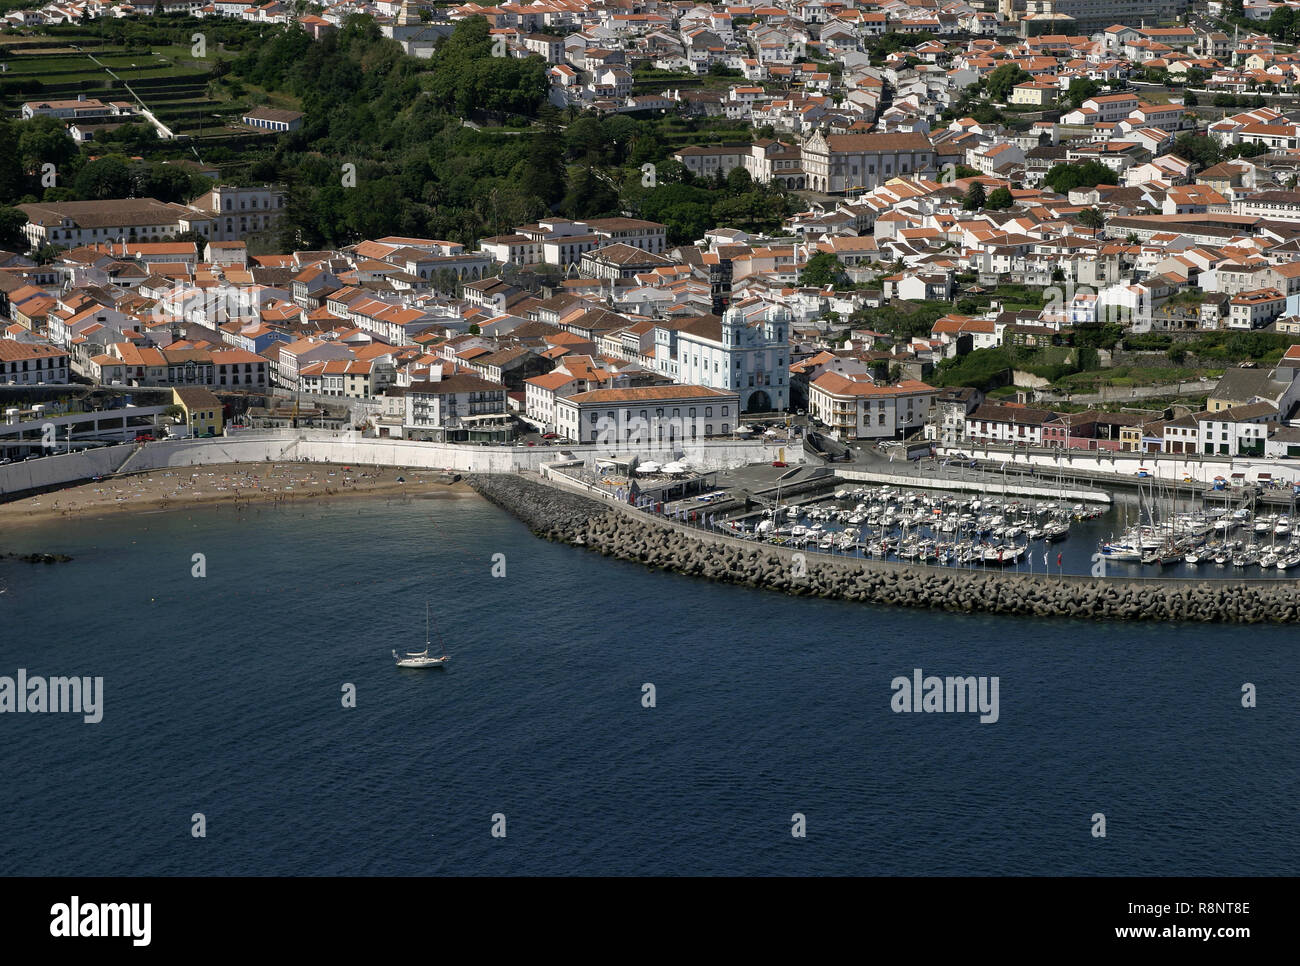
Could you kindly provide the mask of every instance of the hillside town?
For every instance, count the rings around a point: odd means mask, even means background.
[[[714,224],[690,238],[673,218],[547,216],[466,241],[388,235],[325,250],[272,250],[288,204],[285,185],[228,181],[212,170],[209,189],[182,202],[143,197],[20,202],[25,250],[0,253],[0,382],[41,390],[40,419],[74,404],[57,387],[207,390],[223,415],[205,433],[302,425],[347,427],[385,438],[475,442],[594,441],[599,412],[644,419],[649,438],[687,441],[793,424],[844,442],[926,439],[949,445],[998,444],[1180,454],[1300,456],[1300,107],[1287,93],[1300,77],[1300,54],[1267,33],[1217,23],[1221,10],[1110,8],[1102,21],[1088,4],[844,3],[801,2],[765,7],[570,2],[421,8],[409,3],[339,4],[307,16],[284,5],[167,4],[154,12],[249,19],[319,33],[357,13],[373,14],[386,35],[416,54],[454,20],[483,17],[504,55],[546,58],[551,104],[598,115],[625,112],[718,116],[749,126],[750,140],[680,146],[646,173],[714,191],[737,179],[789,193],[795,210],[769,231]],[[129,102],[26,100],[18,124],[53,116],[73,137],[138,110]],[[12,13],[9,19],[146,16],[149,10],[87,2]],[[633,95],[633,78],[642,70],[722,80],[708,88],[686,85]],[[33,408],[9,407],[6,457],[20,457]],[[243,121],[291,130],[303,115],[262,108]],[[1237,18],[1263,22],[1286,5],[1247,3]],[[881,39],[922,34],[934,39],[881,54]]]
[[[16,910],[12,935],[150,946],[156,892],[160,945],[285,928],[283,904],[248,901],[245,877],[675,875],[983,877],[956,901],[934,896],[950,935],[1048,925],[1054,938],[1239,940],[1266,933],[1259,881],[1296,871],[1295,760],[1275,740],[1295,718],[1300,576],[1300,0],[395,0],[3,0],[0,4],[0,627],[0,704],[14,776],[0,785],[6,868],[57,883]],[[186,878],[126,902],[105,876]],[[1033,877],[1030,902],[986,888],[996,874]],[[224,914],[198,882],[241,877]],[[1214,877],[1213,888],[1162,888],[1157,877]],[[1088,896],[1061,901],[1069,875]]]

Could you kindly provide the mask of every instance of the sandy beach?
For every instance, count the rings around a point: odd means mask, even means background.
[[[72,517],[92,518],[125,512],[165,511],[209,504],[281,504],[334,499],[355,496],[465,494],[474,492],[462,482],[450,485],[438,482],[439,470],[287,462],[283,463],[245,463],[169,468],[120,477],[110,477],[0,504],[0,522],[10,523]]]

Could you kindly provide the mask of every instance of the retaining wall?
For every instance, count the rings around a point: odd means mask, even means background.
[[[545,462],[555,461],[563,451],[591,466],[609,453],[597,446],[481,446],[355,437],[326,431],[247,433],[209,439],[161,440],[145,444],[131,459],[126,468],[131,474],[169,467],[241,462],[299,461],[454,470],[465,473],[508,473],[520,470],[536,470]],[[0,498],[64,485],[115,472],[135,448],[135,443],[0,465]],[[696,443],[685,448],[686,457],[705,470],[722,469],[774,459],[779,447],[762,443],[721,440]],[[673,450],[645,449],[638,455],[663,460],[675,458]]]

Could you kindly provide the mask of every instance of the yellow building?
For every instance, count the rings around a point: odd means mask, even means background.
[[[190,426],[194,437],[224,435],[224,415],[222,403],[212,392],[204,388],[189,387],[185,388],[173,388],[173,396],[174,404],[180,406],[184,412],[186,425]]]
[[[1012,90],[1009,103],[1020,106],[1028,106],[1047,107],[1053,105],[1059,89],[1057,85],[1042,81],[1032,81],[1016,85]]]

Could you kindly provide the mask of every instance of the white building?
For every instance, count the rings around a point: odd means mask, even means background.
[[[818,129],[802,146],[801,157],[809,189],[832,194],[853,190],[868,191],[898,176],[921,174],[934,171],[936,167],[936,152],[929,139],[921,133],[882,133],[827,135]]]
[[[147,198],[44,203],[42,202],[16,205],[29,219],[23,230],[33,249],[48,244],[64,248],[118,241],[158,241],[168,236],[193,231],[208,234],[212,218],[194,208]]]
[[[473,375],[456,374],[448,377],[410,385],[405,391],[405,405],[404,430],[408,438],[438,441],[460,441],[502,434],[508,425],[506,390],[504,386]],[[441,377],[441,367],[432,367],[429,374]]]
[[[68,382],[70,366],[68,352],[53,346],[35,343],[24,343],[5,338],[0,340],[0,385],[62,385]]]
[[[939,390],[917,380],[904,380],[893,386],[877,386],[864,377],[856,379],[836,372],[825,372],[811,383],[809,389],[809,413],[829,428],[832,435],[840,439],[871,439],[900,438],[924,427],[929,417]]]
[[[785,410],[789,400],[788,371],[788,336],[791,325],[791,314],[782,305],[764,309],[747,318],[743,306],[735,305],[728,309],[720,321],[711,316],[686,321],[675,327],[656,326],[654,352],[657,371],[682,384],[697,385],[736,392],[743,412],[768,412]]]
[[[1237,406],[1213,412],[1204,412],[1196,416],[1200,448],[1204,454],[1231,456],[1265,456],[1266,441],[1270,431],[1279,422],[1279,414],[1276,406],[1266,402],[1259,402]]]
[[[1283,293],[1272,287],[1239,293],[1231,299],[1227,327],[1237,329],[1252,329],[1264,327],[1284,313],[1287,299]]]
[[[594,390],[555,400],[557,432],[576,442],[608,444],[613,449],[635,444],[685,444],[710,437],[731,435],[737,424],[739,401],[737,394],[695,385],[665,386]]]
[[[966,417],[966,435],[969,440],[978,443],[1004,443],[1039,446],[1043,444],[1042,425],[1056,416],[1049,411],[1016,406],[1006,406],[986,403],[979,406]]]
[[[212,231],[208,236],[210,241],[238,241],[249,234],[272,230],[284,214],[286,193],[282,188],[269,185],[242,187],[220,184],[191,202],[191,207],[211,217]]]

